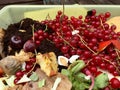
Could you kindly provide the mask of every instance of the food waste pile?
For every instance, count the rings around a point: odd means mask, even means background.
[[[10,24],[6,30],[0,28],[0,54],[1,58],[0,63],[0,90],[58,90],[120,90],[120,37],[119,26],[118,22],[119,16],[111,18],[111,12],[107,12],[99,13],[94,9],[87,12],[86,16],[79,15],[79,17],[75,17],[73,16],[69,17],[61,11],[57,11],[55,19],[50,19],[50,16],[45,19],[46,20],[40,21],[34,20],[29,18],[25,18],[18,22],[19,23]]]

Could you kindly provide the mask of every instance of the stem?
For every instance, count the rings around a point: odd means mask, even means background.
[[[71,45],[69,46],[73,48],[71,49],[77,49],[74,47],[67,41],[58,33],[57,34],[66,44]]]
[[[90,51],[96,55],[97,55],[97,53],[91,49],[91,48],[87,46],[87,41],[86,43],[78,33],[77,36],[79,36],[79,37],[81,41]]]
[[[63,17],[64,19],[65,7],[64,2],[66,1],[62,0],[62,6],[63,4],[62,13],[60,20],[62,23]]]
[[[117,49],[115,49],[116,53],[118,57],[117,62],[118,65],[120,65],[119,59],[120,60],[119,50]]]
[[[54,44],[54,42],[49,39],[46,40],[50,41],[50,43]]]
[[[87,61],[86,66],[90,65],[89,64],[92,60],[93,59],[91,59]]]
[[[65,0],[62,0],[63,8],[63,14],[64,16],[65,8]]]
[[[102,24],[102,19],[100,17],[100,22],[103,29],[105,30],[103,23]]]
[[[32,72],[35,67],[37,63],[37,59],[33,66],[31,70],[28,72],[27,71],[27,75]],[[33,43],[35,39],[34,36],[34,32],[35,28],[34,30],[34,25],[35,24],[31,25],[32,29],[33,39]],[[35,50],[35,54],[37,57],[37,50],[35,48],[34,52]]]
[[[95,81],[94,83],[94,78],[91,74],[90,77],[92,82],[90,86],[89,90],[93,90],[94,85]]]
[[[49,13],[48,13],[45,20],[49,20],[47,19],[51,20]]]
[[[34,35],[34,25],[35,24],[31,25],[32,29],[33,41],[35,40]]]
[[[93,51],[90,47],[87,46],[87,41],[86,43],[78,33],[77,35],[76,33],[77,37],[78,35],[81,41],[90,51],[96,55],[97,53]],[[70,26],[74,32],[74,28],[70,23]]]
[[[87,71],[86,74],[89,75],[92,82],[90,86],[89,90],[92,90],[94,86],[94,82],[95,84],[94,79],[94,78],[90,71]]]
[[[115,65],[109,60],[105,58],[101,58],[104,60],[108,62],[114,66],[118,72],[120,72],[116,65]]]
[[[24,21],[21,21],[20,24],[19,29],[20,29]]]
[[[46,24],[45,26],[46,26],[44,31],[45,33],[48,29],[48,26]]]
[[[118,59],[120,59],[119,50],[117,49],[115,49],[115,51],[118,57]]]

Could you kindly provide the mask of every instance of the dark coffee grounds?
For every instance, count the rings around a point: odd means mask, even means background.
[[[47,25],[44,25],[37,21],[33,20],[29,18],[25,18],[27,19],[24,19],[17,23],[9,25],[6,31],[5,30],[5,35],[3,39],[4,48],[3,51],[5,54],[5,56],[10,55],[14,55],[16,51],[17,52],[18,52],[23,48],[15,49],[17,48],[12,48],[11,52],[10,50],[9,52],[10,41],[11,37],[15,35],[20,36],[23,41],[24,44],[27,40],[31,39],[32,35],[32,26],[34,26],[34,30],[41,30],[39,29],[45,30],[46,26]],[[49,43],[51,42],[47,40],[43,40],[43,41],[39,47],[38,47],[37,51],[43,53],[49,52],[52,51],[56,53],[56,55],[60,55],[61,53],[59,49],[55,47],[56,46],[52,43]],[[52,33],[52,31],[48,26],[48,28],[47,32],[50,33]],[[24,30],[24,32],[21,32],[21,30]]]
[[[43,55],[43,53],[54,52],[57,56],[62,55],[62,52],[57,48],[56,47],[52,42],[46,39],[42,41],[40,45],[37,49],[37,51],[40,51]]]

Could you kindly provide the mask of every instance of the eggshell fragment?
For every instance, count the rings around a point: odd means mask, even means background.
[[[79,57],[79,55],[74,55],[70,57],[69,62],[72,63],[78,59]]]
[[[63,56],[58,56],[58,64],[64,66],[68,66],[68,58],[67,58]]]
[[[77,30],[73,30],[72,33],[72,35],[78,34],[80,32]]]
[[[28,75],[24,75],[17,83],[18,84],[31,81],[31,79],[26,76]]]

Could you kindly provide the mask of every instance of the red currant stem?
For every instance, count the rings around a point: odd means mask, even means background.
[[[48,29],[48,26],[46,24],[45,26],[46,26],[44,31],[45,33]]]
[[[115,65],[109,60],[105,58],[101,58],[111,64],[115,67],[118,72],[120,72],[116,65]]]
[[[67,44],[71,47],[73,48],[71,49],[77,49],[74,47],[67,41],[58,33],[56,34]]]
[[[47,19],[51,20],[51,17],[50,17],[49,13],[48,13],[45,19],[45,20],[49,20]]]
[[[60,18],[59,22],[60,20],[60,32],[63,37],[62,26],[62,18]]]
[[[117,49],[115,49],[116,53],[118,57],[117,62],[118,65],[120,65],[119,59],[120,60],[119,50]]]
[[[100,17],[100,22],[103,29],[105,30],[103,23],[101,18]]]
[[[64,18],[65,6],[64,4],[65,0],[62,0],[63,10],[63,12],[60,18],[60,22],[62,22],[63,18]]]
[[[62,0],[63,8],[63,15],[64,17],[65,8],[65,4],[64,6],[65,0]]]
[[[97,53],[93,51],[90,47],[87,46],[87,44],[78,33],[77,36],[79,36],[80,39],[83,44],[92,52],[96,55]],[[70,23],[70,26],[74,32],[74,28]]]
[[[24,21],[22,20],[20,23],[19,29],[20,29]]]
[[[73,32],[75,30],[73,26],[71,25],[73,24],[69,24],[69,25],[72,29]]]
[[[37,63],[37,61],[36,61],[33,66],[31,70],[27,73],[27,75],[32,72],[35,67]],[[34,37],[34,25],[32,25],[32,30],[33,38],[33,42],[35,40]],[[34,52],[35,50],[35,56],[37,56],[37,50],[35,48]]]
[[[34,69],[37,63],[37,59],[33,66],[31,70],[27,73],[27,75],[31,73]],[[35,56],[37,56],[37,52],[35,48]]]
[[[33,41],[35,40],[34,35],[34,25],[35,24],[31,25],[32,29]]]
[[[48,39],[46,40],[51,41],[49,42],[54,44],[54,42]]]
[[[116,53],[118,57],[118,59],[120,59],[119,50],[117,49],[115,49]]]
[[[33,66],[32,69],[28,72],[25,74],[27,75],[31,73],[35,67],[37,63],[37,61],[36,61]]]
[[[92,82],[90,86],[89,90],[93,90],[94,85],[95,81],[94,83],[94,79],[93,75],[90,74],[90,77]]]
[[[83,44],[94,54],[97,55],[97,53],[92,50],[88,45],[87,47],[87,41],[86,43],[78,33],[77,36],[79,36],[80,39]]]
[[[88,61],[86,64],[87,67],[89,64],[92,60],[93,59],[89,60]]]
[[[92,82],[88,90],[92,90],[94,86],[95,83],[94,78],[94,77],[90,71],[88,71],[87,70],[86,75],[90,76],[90,78]]]
[[[33,37],[33,42],[35,42],[34,33],[34,29],[35,31],[34,25],[30,26],[32,27],[32,31]],[[35,55],[37,55],[37,50],[35,48],[34,52],[35,50]]]
[[[114,89],[109,85],[110,90]]]
[[[34,25],[30,26],[32,27],[32,31],[33,37],[33,42],[35,42],[34,33],[34,29],[35,31]],[[35,48],[35,53],[37,56],[37,50]]]

